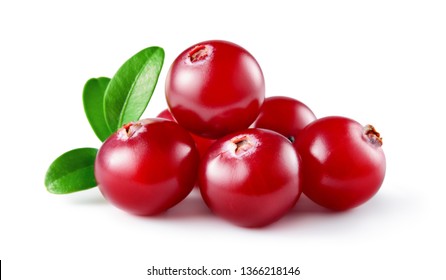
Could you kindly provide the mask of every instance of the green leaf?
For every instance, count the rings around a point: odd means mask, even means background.
[[[158,80],[159,75],[161,71],[164,60],[164,50],[159,47],[149,47],[139,52],[124,63],[117,72],[110,82],[106,90],[104,100],[104,109],[106,121],[111,131],[115,131],[125,124],[129,122],[138,120],[144,112],[150,100]]]
[[[96,135],[102,142],[106,140],[114,131],[110,130],[105,118],[104,105],[104,97],[105,91],[110,81],[110,78],[102,77],[98,78],[93,78],[87,81],[84,87],[83,92],[83,100],[84,110],[88,120],[93,130]]]
[[[65,194],[88,189],[96,186],[97,184],[94,174],[94,164],[96,156],[98,150],[94,148],[79,148],[66,152],[56,159],[50,166],[45,177],[45,185],[48,191],[55,194]]]

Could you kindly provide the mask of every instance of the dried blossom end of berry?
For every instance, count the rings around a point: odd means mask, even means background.
[[[380,147],[383,145],[383,141],[381,135],[380,137],[380,133],[376,131],[376,129],[371,125],[369,124],[364,127],[364,133],[365,135],[368,139],[370,143],[376,146]]]

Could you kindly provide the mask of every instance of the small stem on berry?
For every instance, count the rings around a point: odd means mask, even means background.
[[[369,124],[364,127],[364,133],[365,135],[368,139],[370,143],[376,146],[380,146],[379,147],[383,145],[382,137],[381,137],[379,132],[377,132],[375,128],[371,125]]]
[[[131,122],[124,125],[123,126],[118,132],[120,140],[121,139],[128,139],[135,135],[138,131],[141,132],[143,125],[141,122]]]
[[[124,129],[127,135],[128,135],[130,128],[133,124],[131,121],[130,123],[128,123],[124,125],[123,124],[123,129]]]
[[[232,141],[236,146],[234,151],[236,155],[240,155],[245,153],[255,146],[255,142],[254,142],[249,138],[250,137],[246,135],[239,138],[233,139]]]
[[[203,60],[209,55],[209,50],[207,46],[205,45],[197,45],[189,52],[188,56],[190,60],[192,63]]]

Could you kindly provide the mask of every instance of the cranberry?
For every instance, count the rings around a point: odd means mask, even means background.
[[[205,153],[210,146],[215,140],[202,137],[199,136],[192,133],[190,133],[195,142],[195,143],[201,158]],[[176,121],[168,109],[166,109],[159,113],[157,117],[166,119],[177,122]]]
[[[169,110],[168,109],[164,109],[164,110],[160,112],[157,116],[157,118],[161,118],[176,122],[176,121],[173,117]]]
[[[382,184],[385,175],[386,163],[384,153],[381,146],[382,140],[379,133],[370,125],[364,127],[356,121],[343,117],[326,117],[317,120],[307,126],[300,134],[296,140],[297,148],[302,159],[303,177],[303,192],[312,200],[320,205],[333,210],[346,210],[362,204],[374,196]]]
[[[258,128],[263,128],[275,131],[285,136],[293,143],[302,129],[307,125],[316,119],[316,117],[309,107],[297,100],[289,97],[281,96],[275,96],[266,98],[259,115],[252,126]]]
[[[175,60],[171,66],[167,75],[165,89],[167,103],[172,114],[178,123],[191,132],[200,136],[215,139],[230,133],[247,128],[256,119],[265,96],[265,86],[263,74],[259,65],[253,56],[247,51],[238,45],[225,41],[214,40],[199,43],[183,51]]]
[[[187,131],[175,123],[164,119],[152,118],[130,123],[120,129],[106,140],[98,152],[95,164],[95,175],[100,190],[106,199],[116,206],[128,212],[139,215],[154,215],[164,211],[177,204],[187,196],[195,185],[199,157],[193,140]]]
[[[300,159],[292,144],[283,136],[273,131],[253,128],[228,135],[216,141],[210,148],[203,158],[200,164],[198,182],[203,199],[208,206],[214,213],[235,224],[245,227],[260,227],[270,224],[279,219],[289,211],[295,204],[301,194],[301,184]]]

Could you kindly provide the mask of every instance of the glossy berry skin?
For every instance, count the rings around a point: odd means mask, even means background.
[[[286,214],[296,203],[301,193],[301,182],[300,159],[292,145],[285,137],[272,131],[260,129],[248,129],[243,131],[228,135],[216,141],[210,148],[200,163],[198,182],[203,199],[209,208],[217,215],[237,225],[244,227],[260,227],[268,225],[276,221]]]
[[[154,118],[141,120],[137,122],[126,125],[108,138],[103,144],[98,152],[95,164],[95,175],[100,191],[107,200],[114,205],[130,213],[138,215],[155,215],[165,211],[183,200],[190,192],[194,186],[198,167],[199,157],[193,140],[187,131],[174,122],[163,119]]]
[[[374,196],[381,186],[385,177],[386,163],[385,157],[382,147],[382,140],[378,132],[370,125],[364,127],[356,121],[343,117],[332,116],[319,119],[308,125],[296,140],[297,148],[302,160],[303,174],[303,193],[318,204],[327,208],[338,211],[350,209],[364,203]]]
[[[265,84],[262,70],[254,57],[242,47],[227,41],[214,40],[202,42],[192,46],[181,53],[172,64],[167,74],[165,88],[166,98],[170,111],[178,123],[189,131],[202,137],[215,139],[230,133],[247,128],[256,119],[265,98]]]
[[[310,108],[303,103],[290,97],[280,96],[267,97],[256,120],[252,125],[252,127],[269,129],[277,132],[287,137],[290,141],[294,143],[302,129],[317,118]]]
[[[200,156],[201,157],[205,154],[207,150],[215,140],[213,139],[206,138],[190,133],[195,142],[197,148]],[[165,109],[157,115],[158,118],[162,118],[170,120],[176,122],[172,115],[168,109]]]

